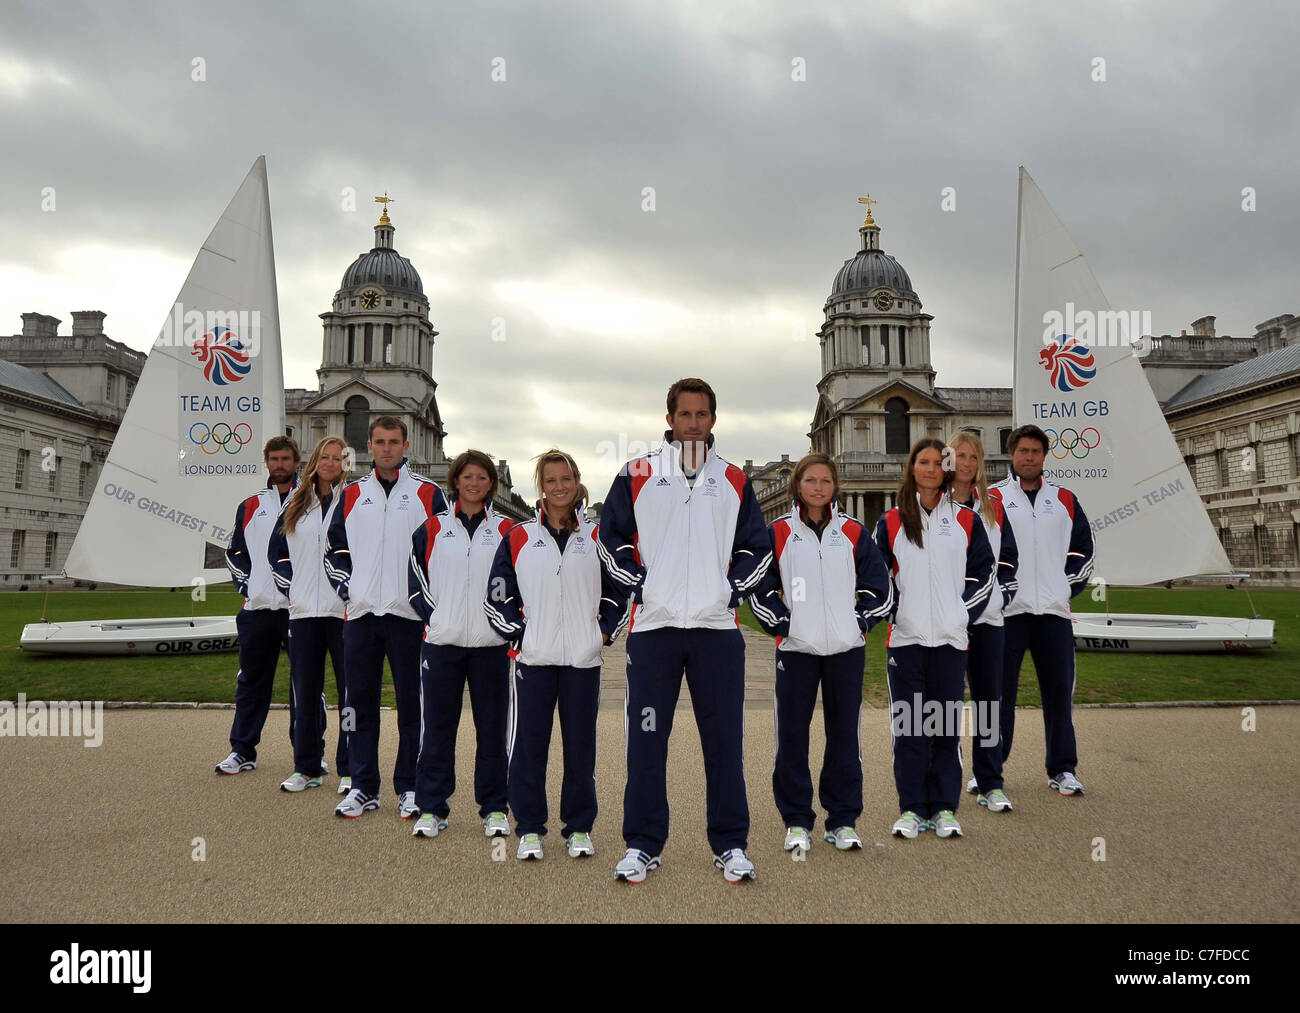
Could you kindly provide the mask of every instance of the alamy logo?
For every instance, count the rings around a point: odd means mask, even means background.
[[[100,747],[103,740],[103,701],[28,701],[24,693],[19,693],[16,705],[13,701],[0,701],[0,737],[82,737],[86,748]]]
[[[69,950],[56,950],[51,953],[50,981],[55,984],[130,984],[134,993],[149,993],[151,986],[151,950],[82,950],[77,943],[72,943]]]
[[[980,701],[968,705],[959,700],[922,700],[922,694],[915,692],[911,701],[905,699],[893,700],[890,706],[890,731],[895,737],[904,736],[951,737],[969,734],[985,747],[995,747],[1000,741],[1000,705],[996,702]],[[889,663],[894,664],[895,659],[891,657]]]

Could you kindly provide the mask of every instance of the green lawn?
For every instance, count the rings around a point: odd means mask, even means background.
[[[1273,650],[1240,655],[1162,655],[1079,653],[1076,702],[1175,700],[1300,699],[1300,590],[1253,590],[1253,600],[1263,616],[1275,620],[1278,645]],[[208,702],[233,702],[237,661],[234,653],[172,658],[55,658],[27,654],[16,648],[22,626],[41,617],[43,591],[0,593],[0,699],[14,700],[21,691],[30,699],[173,700]],[[232,589],[210,589],[206,603],[191,603],[188,590],[59,592],[49,595],[48,616],[56,620],[184,615],[234,614],[241,602]],[[1111,611],[1221,615],[1251,614],[1243,591],[1218,590],[1110,589]],[[884,629],[881,625],[868,638],[864,683],[866,699],[875,706],[886,706]],[[1035,705],[1040,701],[1029,658],[1021,679],[1020,703]],[[288,703],[288,662],[282,655],[274,700]],[[1087,591],[1073,601],[1078,611],[1102,611]],[[393,705],[390,677],[386,673],[383,703]],[[336,704],[332,679],[327,677],[326,697]],[[741,621],[758,628],[746,607]]]
[[[1262,617],[1274,620],[1277,645],[1272,650],[1242,654],[1184,654],[1172,655],[1081,652],[1077,655],[1076,703],[1184,700],[1300,699],[1300,590],[1252,589],[1251,596]],[[1244,591],[1217,589],[1109,588],[1109,606],[1111,612],[1240,616],[1253,615]],[[863,695],[874,706],[887,706],[884,624],[876,627],[868,637]],[[1019,704],[1039,705],[1040,698],[1031,660],[1026,656],[1018,697]],[[1088,589],[1071,602],[1078,612],[1104,612],[1107,603],[1094,602]],[[741,620],[755,629],[760,628],[746,606],[742,611]]]
[[[14,700],[20,691],[30,699],[63,699],[234,702],[238,664],[236,652],[179,657],[61,657],[27,654],[16,647],[24,624],[40,620],[44,592],[0,593],[0,699]],[[46,615],[52,620],[72,621],[110,618],[190,615],[234,615],[243,601],[231,588],[209,588],[206,602],[192,603],[187,588],[173,592],[144,590],[51,592]],[[275,683],[274,702],[289,702],[288,657],[282,653]],[[337,703],[331,670],[327,664],[325,693],[329,704]],[[385,705],[395,705],[387,665],[382,700]]]

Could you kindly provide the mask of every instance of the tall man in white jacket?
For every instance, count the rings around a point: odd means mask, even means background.
[[[1013,474],[989,491],[1000,499],[1015,533],[1019,557],[1017,594],[1005,608],[1004,680],[1000,719],[1004,763],[1011,752],[1020,669],[1027,649],[1032,656],[1039,681],[1046,738],[1046,769],[1050,787],[1064,795],[1084,794],[1084,787],[1076,777],[1077,749],[1071,712],[1076,670],[1069,600],[1085,588],[1093,566],[1094,544],[1091,529],[1081,504],[1069,490],[1051,484],[1041,477],[1049,443],[1044,431],[1031,424],[1019,427],[1007,438]]]
[[[611,576],[630,592],[633,605],[627,644],[627,695],[625,717],[628,774],[624,797],[624,838],[628,850],[615,869],[615,880],[636,883],[660,865],[660,854],[668,836],[669,810],[666,787],[667,747],[684,670],[704,755],[709,845],[728,883],[755,879],[755,869],[746,854],[749,818],[743,767],[744,697],[744,647],[735,612],[738,603],[760,587],[773,558],[768,533],[749,480],[741,469],[717,456],[711,433],[716,420],[716,398],[710,385],[696,377],[675,382],[667,396],[669,430],[661,448],[628,463],[615,479],[604,505],[597,537],[601,558]]]
[[[415,784],[420,735],[419,669],[423,624],[408,600],[407,575],[412,534],[432,515],[447,508],[441,489],[434,482],[410,472],[405,456],[408,446],[406,424],[394,416],[380,416],[370,423],[368,447],[375,464],[370,474],[343,489],[343,500],[333,512],[327,538],[326,574],[345,604],[344,646],[347,699],[340,722],[353,721],[348,743],[353,788],[335,810],[336,815],[353,818],[379,807],[380,776],[379,759],[380,697],[384,657],[389,660],[398,710],[399,745],[393,784],[399,799],[399,814],[403,819],[416,816]]]

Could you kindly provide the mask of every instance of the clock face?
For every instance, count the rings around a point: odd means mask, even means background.
[[[883,312],[887,311],[893,306],[893,300],[891,295],[885,292],[879,292],[874,297],[873,301],[876,308]]]
[[[361,294],[361,306],[366,309],[373,309],[377,307],[379,300],[379,294],[373,290],[368,290]]]

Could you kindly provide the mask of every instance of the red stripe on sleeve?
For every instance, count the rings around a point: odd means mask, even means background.
[[[360,495],[361,487],[360,483],[355,483],[345,488],[344,492],[343,511],[345,520],[358,500]]]
[[[530,536],[529,535],[525,525],[518,525],[510,534],[510,548],[512,565],[517,567],[519,555],[523,547],[527,545]]]
[[[849,519],[843,523],[842,530],[856,550],[858,540],[863,530],[863,526],[855,520]]]
[[[743,498],[743,494],[746,481],[746,475],[742,469],[734,465],[728,464],[725,474],[728,480],[735,490],[738,498]]]
[[[1064,488],[1058,488],[1057,492],[1059,500],[1065,508],[1072,521],[1075,515],[1075,499],[1072,493],[1068,490]]]
[[[242,505],[243,513],[242,523],[245,530],[249,526],[257,511],[257,507],[259,503],[259,496],[255,495],[246,499]]]
[[[433,506],[437,488],[436,484],[432,482],[421,482],[419,488],[418,495],[424,506],[426,516],[431,516],[433,513]]]
[[[958,507],[956,512],[958,521],[966,534],[968,545],[969,548],[972,536],[972,528],[976,518],[975,511],[962,507]]]
[[[892,569],[894,574],[898,573],[899,569],[895,547],[898,535],[901,528],[901,518],[897,508],[892,508],[885,514],[889,547],[893,556]]]
[[[778,562],[781,558],[788,538],[790,534],[790,528],[788,523],[783,520],[778,520],[773,525],[773,531],[775,547],[775,557]]]
[[[635,503],[641,489],[650,476],[652,469],[650,461],[644,457],[629,463],[628,470],[631,486],[632,501]]]
[[[425,522],[426,534],[425,566],[427,574],[429,561],[432,555],[437,535],[440,531],[441,526],[438,517],[433,517]]]

